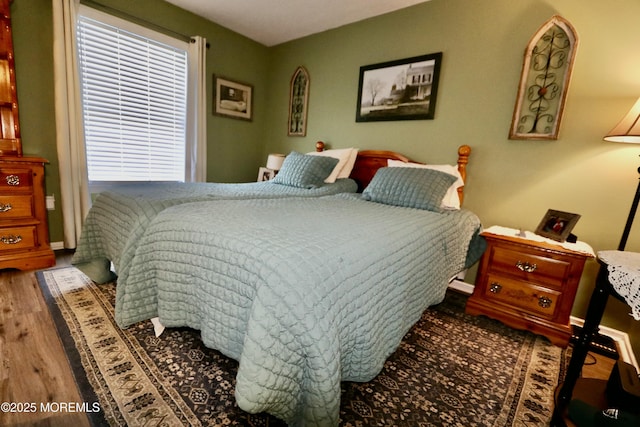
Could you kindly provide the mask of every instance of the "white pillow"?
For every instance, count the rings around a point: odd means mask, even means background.
[[[350,175],[358,150],[353,148],[348,148],[346,149],[333,149],[320,152],[311,152],[306,154],[312,155],[332,157],[338,159],[338,162],[329,176],[325,179],[324,183],[334,183],[336,179],[346,177],[344,176],[345,172],[347,177]]]
[[[457,179],[448,189],[442,201],[442,205],[441,206],[443,209],[456,210],[460,209],[460,200],[457,188],[464,186],[464,182],[458,170],[457,166],[444,164],[442,165],[426,165],[389,159],[387,162],[389,167],[403,167],[424,168],[437,170],[455,176]]]
[[[355,164],[357,157],[358,153],[358,149],[354,148],[351,149],[351,154],[348,160],[345,164],[338,176],[338,178],[349,178]]]

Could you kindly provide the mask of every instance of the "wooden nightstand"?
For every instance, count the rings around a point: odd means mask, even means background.
[[[481,259],[473,294],[469,299],[466,306],[466,312],[473,315],[484,315],[498,320],[514,328],[528,330],[546,337],[555,344],[566,348],[572,333],[569,319],[577,290],[586,260],[593,257],[593,249],[579,241],[575,250],[553,243],[549,240],[541,241],[518,237],[518,231],[501,228],[498,235],[491,228],[482,233],[488,244],[487,250]],[[536,236],[530,233],[527,237]]]

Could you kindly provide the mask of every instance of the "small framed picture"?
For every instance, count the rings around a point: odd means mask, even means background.
[[[570,213],[549,209],[538,226],[535,232],[536,234],[561,242],[566,241],[572,230],[580,218],[579,214]]]
[[[271,169],[263,167],[260,167],[257,181],[260,182],[264,181],[268,181],[274,178],[275,176],[275,171]]]
[[[218,76],[214,76],[214,106],[213,110],[214,114],[227,117],[252,121],[252,109],[253,87],[250,85],[234,81]]]

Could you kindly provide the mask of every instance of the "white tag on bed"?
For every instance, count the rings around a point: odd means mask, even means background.
[[[151,321],[154,327],[155,336],[158,337],[164,332],[165,328],[160,322],[159,317],[155,317],[151,319]]]

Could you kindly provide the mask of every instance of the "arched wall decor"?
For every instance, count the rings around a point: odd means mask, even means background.
[[[290,85],[290,99],[288,125],[288,136],[306,136],[307,126],[308,102],[310,79],[307,70],[300,65],[295,71],[292,77]]]
[[[573,26],[567,20],[555,14],[537,31],[528,44],[525,52],[521,78],[509,135],[509,139],[528,139],[551,140],[557,140],[578,43],[578,36]]]

